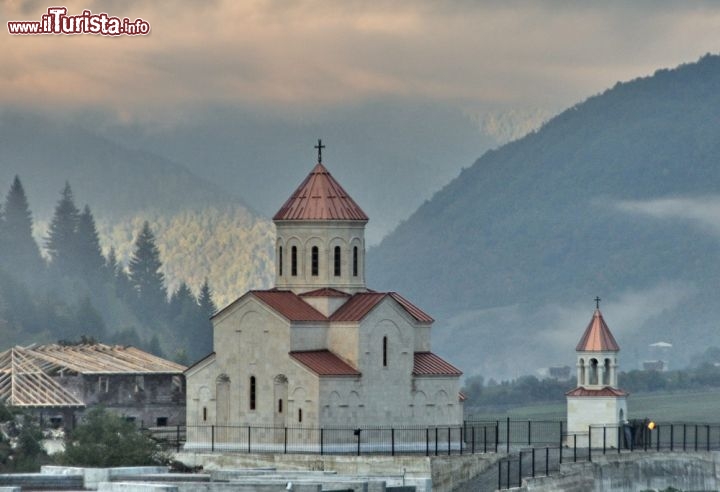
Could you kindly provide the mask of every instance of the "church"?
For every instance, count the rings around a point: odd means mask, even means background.
[[[432,317],[396,292],[377,292],[366,287],[364,230],[369,218],[322,164],[322,143],[318,141],[318,163],[272,218],[276,227],[275,253],[276,257],[275,288],[249,291],[212,317],[214,352],[186,370],[188,425],[348,427],[355,428],[385,426],[454,426],[462,424],[463,410],[459,370],[431,351]]]

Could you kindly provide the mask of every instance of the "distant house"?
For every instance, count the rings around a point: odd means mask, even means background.
[[[184,423],[185,411],[184,367],[130,346],[111,346],[99,343],[70,346],[54,344],[24,347],[17,346],[0,353],[0,399],[5,405],[33,411],[44,420],[71,427],[87,408],[100,405],[131,420],[147,425],[158,426]]]

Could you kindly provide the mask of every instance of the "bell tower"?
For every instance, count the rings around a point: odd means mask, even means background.
[[[276,228],[276,267],[275,288],[288,289],[298,294],[320,289],[334,289],[350,294],[365,290],[364,268],[365,264],[365,246],[364,231],[369,218],[322,164],[322,149],[326,147],[318,139],[318,162],[310,173],[273,217]]]
[[[576,348],[577,387],[566,394],[567,398],[567,419],[568,445],[571,439],[577,439],[578,445],[586,446],[588,442],[588,432],[594,427],[592,439],[604,434],[607,446],[618,446],[618,428],[627,418],[627,393],[618,387],[617,377],[618,371],[618,356],[620,348],[607,325],[599,308],[600,298],[596,297],[596,309]],[[602,427],[608,428],[603,432]]]

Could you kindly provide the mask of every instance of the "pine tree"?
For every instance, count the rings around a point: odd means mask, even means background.
[[[217,312],[217,308],[212,298],[212,293],[209,286],[207,278],[206,278],[201,288],[199,299],[199,303],[203,314],[208,320]]]
[[[92,304],[90,298],[86,297],[79,303],[76,314],[75,336],[90,338],[97,340],[103,340],[106,330],[104,321]]]
[[[40,254],[39,248],[32,235],[32,228],[33,222],[27,199],[21,182],[17,174],[6,197],[4,208],[4,219],[2,223],[2,247],[0,253],[4,268],[10,273],[23,280],[35,280],[44,267],[44,262]]]
[[[75,205],[70,184],[66,182],[59,201],[55,209],[46,240],[46,247],[51,259],[51,265],[54,271],[63,275],[73,274],[78,266],[76,244],[76,236],[79,220],[79,211]]]
[[[192,292],[185,282],[182,282],[178,288],[171,296],[169,304],[169,317],[171,321],[180,316],[186,311],[193,307],[198,307],[197,301],[193,295]]]
[[[135,290],[137,298],[138,314],[140,318],[149,321],[157,321],[162,318],[166,310],[167,302],[167,294],[164,282],[164,276],[161,270],[162,264],[154,236],[146,220],[135,244],[135,251],[129,265],[129,275],[130,281]]]
[[[86,205],[79,217],[75,240],[76,244],[76,253],[78,261],[79,273],[87,280],[91,282],[98,282],[102,277],[103,269],[105,265],[105,260],[102,254],[97,231],[93,215],[88,205]]]
[[[206,278],[200,290],[199,301],[199,311],[198,328],[196,332],[196,340],[194,346],[196,347],[195,354],[197,355],[196,360],[204,356],[213,351],[213,326],[210,319],[217,311],[216,305],[212,299],[212,294]]]

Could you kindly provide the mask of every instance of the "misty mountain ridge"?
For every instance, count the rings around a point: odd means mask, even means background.
[[[596,294],[605,299],[600,307],[623,349],[621,357],[625,368],[635,368],[642,359],[653,357],[647,345],[662,340],[675,344],[669,362],[676,368],[707,346],[720,345],[717,324],[720,311],[713,299],[720,277],[719,222],[720,176],[720,57],[707,55],[697,62],[618,85],[565,111],[525,137],[488,152],[422,206],[369,253],[368,278],[376,287],[398,289],[438,318],[435,347],[470,374],[506,377],[532,372],[543,366],[573,364],[574,346],[590,318]]]

